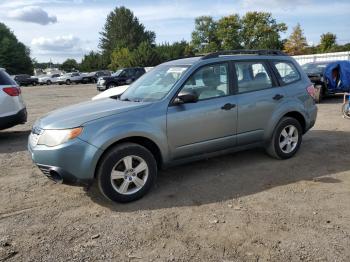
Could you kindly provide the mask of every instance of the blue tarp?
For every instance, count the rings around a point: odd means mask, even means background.
[[[349,92],[350,90],[350,61],[337,61],[329,64],[327,66],[324,73],[324,77],[328,84],[328,92],[330,93],[343,92]],[[333,70],[338,68],[339,72],[339,80],[341,81],[336,81],[336,80],[333,76]]]

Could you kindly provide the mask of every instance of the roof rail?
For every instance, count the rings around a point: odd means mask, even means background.
[[[271,55],[280,56],[284,56],[288,55],[279,50],[228,50],[226,51],[220,51],[212,53],[206,55],[201,58],[203,60],[207,59],[216,58],[220,56],[231,55]]]

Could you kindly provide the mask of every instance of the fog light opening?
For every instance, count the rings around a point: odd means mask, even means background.
[[[61,183],[63,182],[63,178],[59,175],[59,173],[54,170],[50,170],[50,178],[57,183]]]

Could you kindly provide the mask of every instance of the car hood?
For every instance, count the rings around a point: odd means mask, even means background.
[[[151,103],[141,102],[136,102],[122,101],[110,98],[90,101],[74,105],[53,111],[39,119],[33,126],[39,127],[45,129],[59,129],[72,128],[83,125],[84,123],[104,117],[129,111],[148,106]]]

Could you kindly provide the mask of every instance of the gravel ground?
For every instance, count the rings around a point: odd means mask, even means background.
[[[114,204],[102,199],[94,187],[86,192],[83,188],[55,184],[42,175],[32,162],[26,149],[27,138],[34,120],[56,108],[90,99],[97,92],[93,85],[23,87],[23,95],[28,107],[29,123],[0,132],[0,261],[198,261],[350,261],[350,121],[340,117],[341,98],[328,99],[319,106],[319,116],[315,127],[305,136],[301,149],[294,159],[283,161],[271,159],[261,150],[253,150],[215,158],[169,169],[161,172],[156,186],[144,199],[128,204]]]

